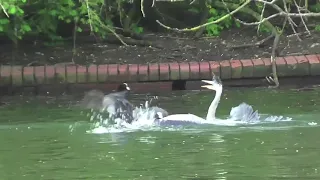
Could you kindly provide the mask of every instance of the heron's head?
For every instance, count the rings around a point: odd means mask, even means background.
[[[127,83],[123,83],[119,85],[117,89],[118,92],[123,91],[130,91],[131,90],[128,84]]]
[[[200,87],[202,87],[213,90],[217,91],[218,90],[222,90],[222,83],[219,77],[220,76],[215,76],[215,74],[213,74],[213,77],[211,81],[207,80],[202,80],[202,82],[204,82],[208,84],[209,85],[204,85]]]

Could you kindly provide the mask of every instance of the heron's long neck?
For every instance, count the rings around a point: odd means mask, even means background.
[[[222,92],[222,88],[220,88],[216,90],[215,96],[212,102],[209,107],[207,114],[206,120],[215,120],[216,118],[215,116],[216,110],[220,100]]]

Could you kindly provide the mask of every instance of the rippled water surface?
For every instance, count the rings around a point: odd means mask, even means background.
[[[8,105],[0,107],[0,179],[26,180],[44,179],[48,180],[91,179],[103,180],[136,179],[146,180],[157,179],[195,179],[199,180],[216,179],[254,180],[271,179],[320,179],[320,129],[318,125],[320,114],[319,94],[320,90],[308,91],[249,89],[225,90],[216,115],[222,118],[227,116],[231,108],[242,102],[246,102],[263,114],[278,115],[291,117],[293,121],[244,126],[246,125],[229,127],[225,126],[215,126],[170,130],[149,130],[129,132],[98,134],[86,133],[92,126],[84,111],[74,106],[79,99],[80,95],[53,97],[7,97],[3,99]],[[170,94],[157,94],[159,99],[154,103],[166,109],[171,113],[191,113],[204,117],[213,96],[212,92],[188,91],[190,92],[177,92]],[[136,105],[146,100],[146,95],[134,94],[131,99]]]

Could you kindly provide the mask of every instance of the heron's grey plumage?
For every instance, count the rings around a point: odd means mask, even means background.
[[[112,119],[117,118],[125,119],[129,124],[133,120],[132,113],[133,109],[133,105],[126,99],[128,96],[130,88],[129,88],[125,82],[118,87],[118,92],[115,92],[105,95],[102,91],[98,90],[92,90],[86,93],[80,105],[85,108],[98,110],[101,111],[107,111]]]
[[[111,119],[120,118],[124,120],[128,123],[138,119],[139,113],[134,108],[134,107],[127,99],[129,95],[130,87],[126,83],[122,83],[124,84],[119,85],[117,91],[106,95],[102,91],[96,90],[92,90],[86,93],[80,105],[85,108],[98,110],[102,112],[107,111]],[[157,106],[153,106],[148,108],[151,110],[156,113],[154,113],[154,118],[158,119],[163,117],[168,116],[169,113],[165,110]]]

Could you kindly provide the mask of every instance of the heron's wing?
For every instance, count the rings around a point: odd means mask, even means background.
[[[92,90],[88,92],[87,92],[82,100],[81,99],[80,106],[82,107],[90,109],[100,109],[102,107],[103,99],[104,95],[102,91],[96,90]]]
[[[127,98],[129,93],[127,92],[129,91],[123,91],[119,92],[114,92],[107,95],[108,96],[112,96],[118,98]]]
[[[246,121],[250,122],[259,120],[260,117],[257,110],[255,112],[251,106],[245,103],[242,103],[236,107],[233,107],[230,112],[230,118],[234,120],[239,120]]]
[[[126,120],[129,123],[131,123],[133,119],[133,111],[134,107],[127,99],[121,98],[117,97],[119,98],[115,98],[116,100],[115,105],[117,110],[116,115],[116,117]]]

